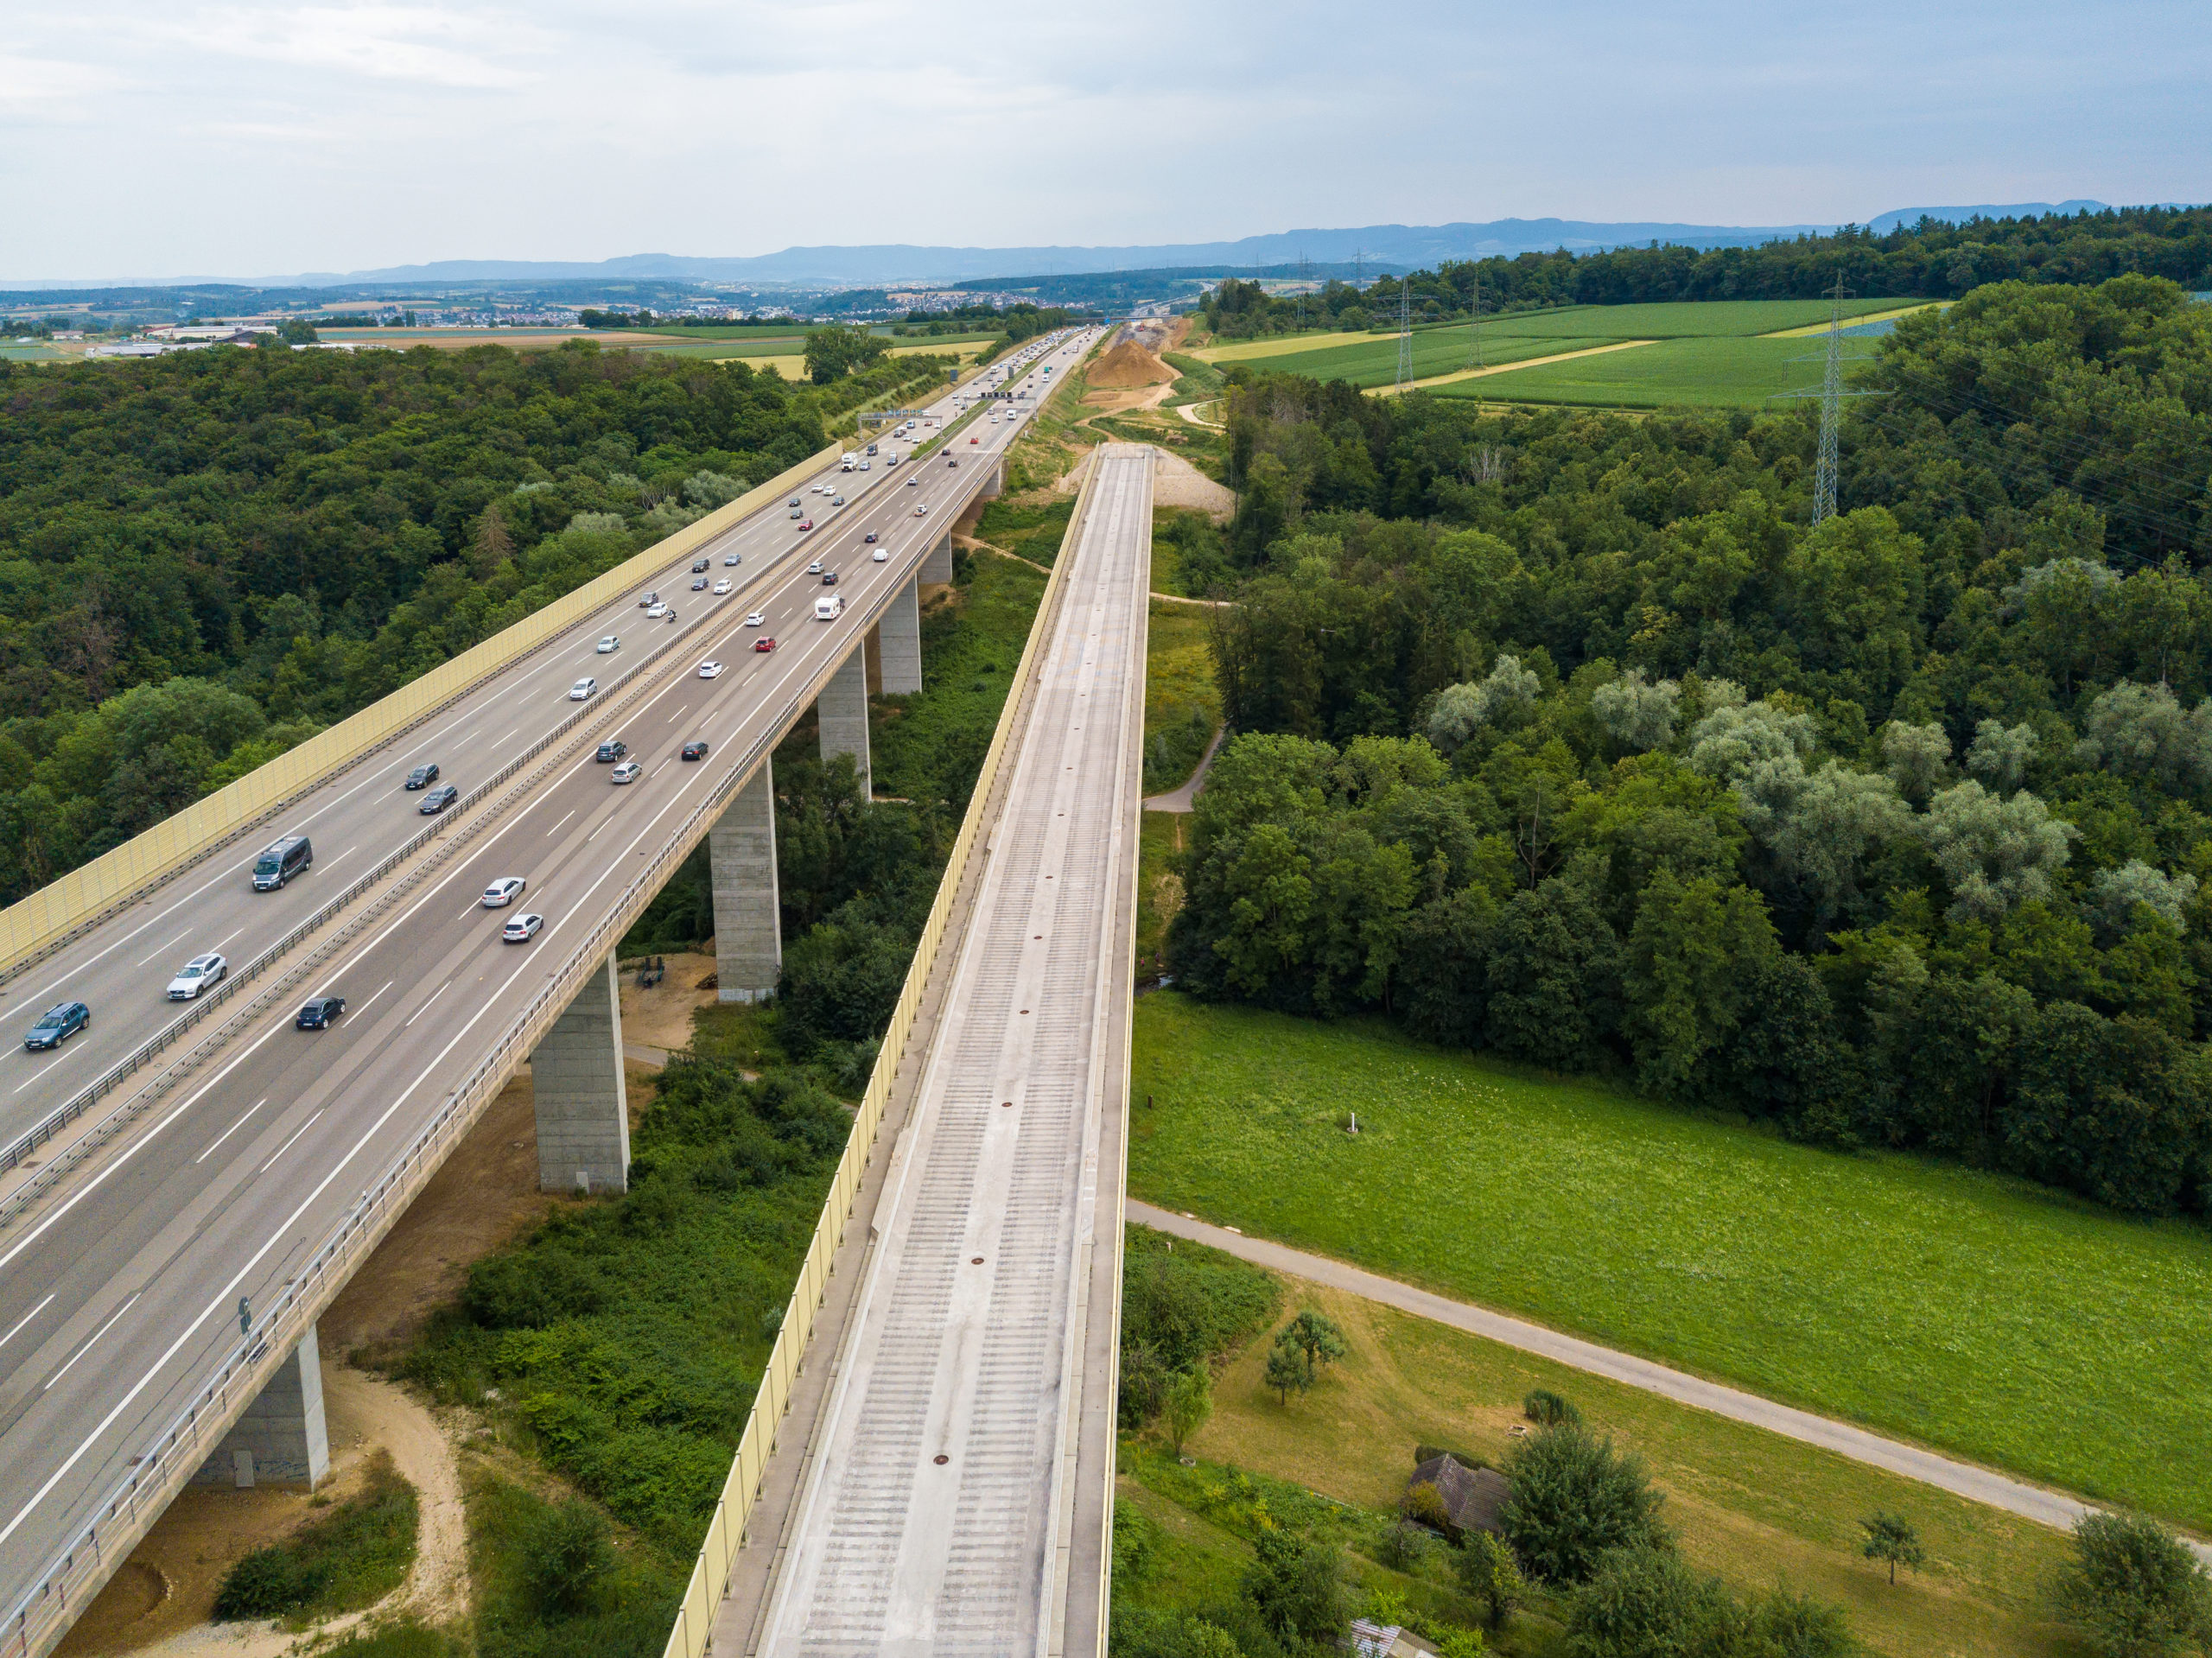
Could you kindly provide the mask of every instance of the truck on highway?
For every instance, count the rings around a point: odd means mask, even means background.
[[[828,594],[817,599],[814,608],[815,618],[819,621],[832,621],[842,614],[844,602],[842,594]]]

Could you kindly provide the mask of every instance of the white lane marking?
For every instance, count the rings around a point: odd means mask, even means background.
[[[546,832],[549,836],[555,833],[572,817],[575,815],[575,810],[573,809]]]
[[[326,1112],[325,1109],[320,1109],[295,1132],[261,1167],[258,1172],[266,1172]]]
[[[519,727],[516,727],[495,740],[493,746],[495,749],[501,746],[518,732]]]
[[[3,1267],[146,1147],[165,1129],[283,1028],[281,1025],[272,1026],[181,1103],[156,1126],[114,1160],[104,1166],[95,1178],[65,1201],[0,1257],[0,1267]]]
[[[195,1165],[203,1162],[267,1102],[265,1096],[242,1115],[199,1156],[193,1159]]]
[[[402,1030],[409,1028],[416,1019],[433,1004],[452,981],[448,981],[438,987],[414,1013],[403,1022]]]
[[[365,1013],[366,1009],[387,990],[391,988],[395,980],[388,980],[365,1001],[359,1009],[355,1010],[355,1016]]]
[[[219,950],[223,945],[227,943],[245,931],[245,927],[241,926],[234,931],[211,948],[214,950]]]
[[[349,847],[344,851],[325,861],[326,868],[329,866],[352,854],[358,848],[358,842],[356,846]]]
[[[19,1094],[37,1082],[54,1068],[82,1050],[68,1048],[65,1044],[52,1060],[44,1064],[22,1083],[18,1085],[12,1092]]]
[[[143,1296],[141,1292],[133,1294],[71,1357],[41,1388],[41,1392],[50,1389],[130,1308]]]
[[[191,928],[188,928],[166,943],[156,948],[148,956],[139,959],[134,965],[143,967],[167,951],[190,934]]]
[[[55,1299],[55,1293],[50,1293],[20,1319],[5,1335],[0,1335],[0,1347],[3,1347]]]

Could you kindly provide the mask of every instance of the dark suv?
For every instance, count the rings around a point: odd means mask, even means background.
[[[617,761],[624,758],[627,753],[626,743],[620,740],[609,740],[601,742],[596,751],[595,758],[598,762],[604,763]]]
[[[27,1051],[36,1051],[56,1048],[69,1037],[89,1025],[89,1007],[81,1001],[58,1005],[41,1016],[26,1035],[24,1045]]]

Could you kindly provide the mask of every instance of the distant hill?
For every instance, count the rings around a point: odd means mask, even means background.
[[[2108,204],[2094,200],[2076,199],[2056,204],[2038,203],[1916,207],[1885,213],[1870,220],[1867,227],[1879,235],[1914,226],[1923,218],[1953,225],[1962,224],[1978,218],[1993,219],[2108,211]]]

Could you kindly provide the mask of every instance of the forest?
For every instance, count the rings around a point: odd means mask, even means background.
[[[1167,966],[1184,989],[1323,1017],[1373,1009],[1426,1038],[1554,1070],[1620,1074],[1661,1097],[1734,1110],[1825,1143],[1913,1147],[2019,1174],[2132,1212],[2202,1214],[2212,1203],[2212,616],[2204,570],[2212,561],[2212,312],[2169,281],[2129,275],[2092,286],[2003,282],[1902,321],[1864,371],[1842,432],[1838,513],[1810,524],[1816,425],[1803,415],[1490,413],[1421,395],[1382,400],[1240,365],[1228,372],[1229,466],[1241,509],[1216,543],[1181,549],[1184,578],[1239,601],[1214,612],[1217,668],[1232,729],[1191,823]]]
[[[225,347],[150,359],[53,366],[0,363],[0,902],[12,902],[823,448],[835,414],[944,373],[944,358],[905,357],[824,386],[799,389],[742,364],[653,359],[580,341],[556,351],[291,352]]]
[[[1815,298],[1832,292],[1840,281],[1856,295],[1949,299],[1996,282],[2077,285],[2132,274],[2163,277],[2196,291],[2212,288],[2212,208],[2141,207],[1953,224],[1929,219],[1880,235],[1856,226],[1753,247],[1706,250],[1659,245],[1579,255],[1564,251],[1441,264],[1438,269],[1381,278],[1362,289],[1335,280],[1304,299],[1269,295],[1258,283],[1229,279],[1205,295],[1200,313],[1208,329],[1224,339],[1248,338],[1308,327],[1359,329],[1397,315],[1404,289],[1415,321],[1430,321],[1530,307],[1681,301]]]

